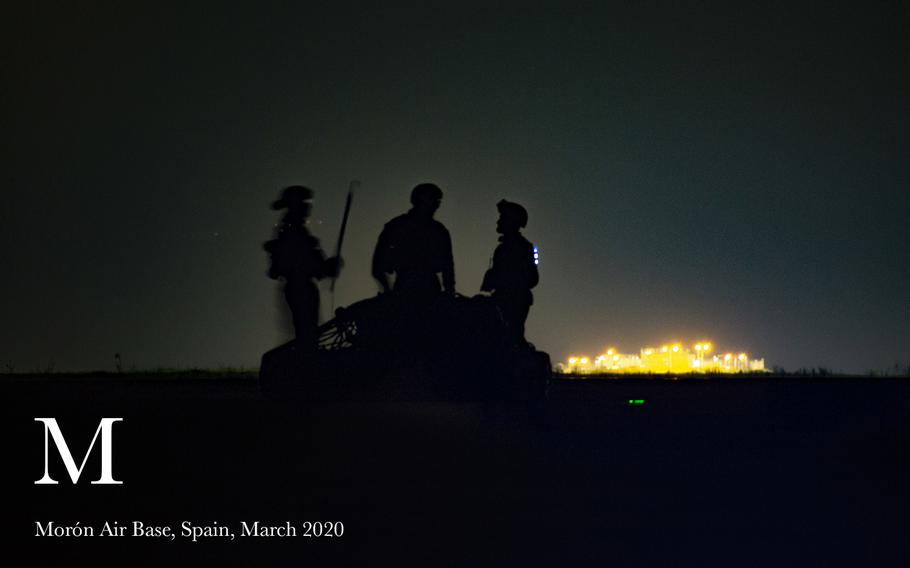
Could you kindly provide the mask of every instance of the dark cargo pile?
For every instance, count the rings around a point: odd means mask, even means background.
[[[517,344],[510,340],[498,309],[487,297],[439,296],[423,302],[406,301],[396,294],[383,294],[336,310],[335,318],[321,326],[318,350],[306,349],[292,341],[268,352],[262,358],[260,381],[264,393],[270,396],[294,395],[315,398],[402,400],[445,399],[508,399],[532,397],[541,394],[551,373],[549,356],[527,343]]]

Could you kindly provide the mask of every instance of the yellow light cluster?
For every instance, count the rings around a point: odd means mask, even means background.
[[[586,356],[570,356],[565,364],[557,364],[557,370],[564,373],[573,374],[628,373],[725,373],[760,372],[765,371],[763,359],[752,358],[746,352],[710,355],[714,349],[713,343],[709,341],[701,341],[692,345],[692,350],[687,349],[681,342],[673,342],[657,347],[646,347],[641,349],[638,355],[619,353],[615,347],[608,348],[605,353],[593,358]]]

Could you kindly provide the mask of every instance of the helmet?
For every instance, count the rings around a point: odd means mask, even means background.
[[[425,198],[436,200],[441,200],[443,196],[441,189],[433,183],[423,183],[414,187],[411,193],[410,200],[413,205],[417,205],[417,202]]]
[[[497,209],[502,217],[512,217],[518,224],[522,228],[526,227],[528,220],[528,213],[524,207],[517,203],[507,201],[503,199],[497,203]]]
[[[282,190],[281,197],[276,201],[272,203],[272,209],[276,210],[285,209],[295,205],[301,205],[308,201],[313,199],[313,191],[305,186],[296,185],[287,187]]]

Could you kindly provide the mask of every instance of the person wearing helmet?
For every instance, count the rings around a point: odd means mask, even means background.
[[[284,294],[292,315],[297,344],[307,350],[315,350],[317,346],[317,333],[320,301],[318,289],[314,281],[327,277],[337,277],[342,263],[338,257],[326,258],[317,239],[309,233],[306,223],[311,211],[312,190],[303,186],[290,186],[283,190],[280,198],[272,204],[272,210],[287,210],[276,230],[276,237],[265,243],[264,247],[270,257],[269,278],[284,280]]]
[[[490,267],[485,274],[481,287],[482,291],[490,292],[504,319],[511,337],[519,344],[526,343],[524,336],[525,323],[534,298],[530,290],[538,284],[539,278],[534,247],[520,232],[527,225],[528,215],[524,207],[516,203],[502,200],[497,203],[499,216],[495,230],[501,235],[499,239],[500,243],[494,252]]]
[[[416,186],[412,191],[410,199],[412,207],[408,212],[393,219],[386,223],[379,237],[372,260],[372,274],[379,283],[383,292],[393,292],[414,299],[430,299],[441,292],[455,294],[455,279],[451,237],[443,224],[433,218],[441,203],[442,191],[434,184],[425,183]],[[395,274],[394,287],[389,279],[391,274]]]

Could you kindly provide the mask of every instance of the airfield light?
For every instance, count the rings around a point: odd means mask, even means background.
[[[712,354],[710,357],[706,354],[714,350],[714,346],[705,340],[697,343],[669,343],[657,348],[644,346],[637,354],[624,354],[614,347],[609,347],[603,354],[592,356],[574,355],[567,358],[568,365],[563,367],[563,372],[578,374],[593,374],[604,373],[609,370],[621,373],[721,373],[725,374],[749,371],[764,371],[764,359],[752,359],[747,352]]]
[[[642,399],[629,399],[627,403],[631,406],[643,406],[646,400]]]

